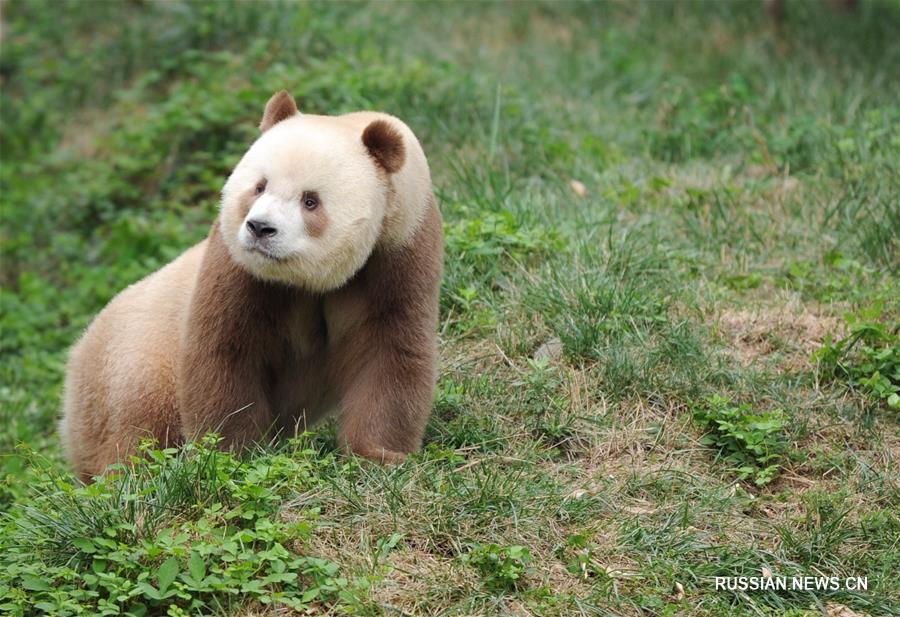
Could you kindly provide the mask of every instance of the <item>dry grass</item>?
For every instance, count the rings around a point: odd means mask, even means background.
[[[820,347],[827,336],[838,338],[844,336],[843,320],[801,301],[793,294],[765,305],[737,308],[731,307],[723,309],[717,320],[717,326],[726,348],[744,367],[759,362],[773,362],[781,371],[802,371],[811,369],[811,353]]]

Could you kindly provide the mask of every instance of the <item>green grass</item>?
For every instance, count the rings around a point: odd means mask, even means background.
[[[785,23],[770,25],[760,3],[177,3],[10,2],[3,4],[0,127],[0,284],[0,611],[15,614],[276,615],[288,609],[316,614],[815,615],[847,607],[856,614],[899,615],[900,418],[896,404],[900,278],[900,5],[894,0],[864,2],[850,15],[813,2],[789,3]],[[365,108],[385,110],[406,120],[425,144],[445,220],[446,266],[441,299],[441,372],[424,450],[389,470],[338,454],[332,427],[237,458],[203,445],[151,456],[92,486],[80,486],[65,467],[55,430],[66,349],[114,293],[166,263],[207,233],[227,174],[250,142],[267,96],[286,87],[304,111],[335,114]],[[717,592],[713,576],[759,576],[764,570],[787,576],[868,576],[868,591]]]

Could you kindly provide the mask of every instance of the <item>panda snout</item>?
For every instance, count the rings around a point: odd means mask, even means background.
[[[246,225],[251,234],[256,238],[259,239],[269,238],[277,234],[277,228],[267,221],[252,219],[247,219]]]

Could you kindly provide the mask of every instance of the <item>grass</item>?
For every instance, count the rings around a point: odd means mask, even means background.
[[[93,3],[9,1],[3,5],[0,105],[2,285],[0,325],[0,609],[11,614],[329,614],[738,615],[899,615],[900,421],[897,414],[900,230],[900,5],[865,1],[849,15],[815,3],[794,2],[777,28],[757,3]],[[226,175],[252,139],[265,98],[282,87],[293,92],[302,110],[325,113],[378,108],[405,118],[426,146],[446,224],[446,271],[441,295],[441,377],[424,450],[400,466],[387,469],[338,455],[331,426],[237,459],[206,444],[157,453],[92,486],[80,486],[68,472],[54,432],[66,349],[114,293],[167,262],[206,234]],[[753,592],[715,590],[714,576],[760,576],[764,571],[786,576],[868,577],[868,590]]]

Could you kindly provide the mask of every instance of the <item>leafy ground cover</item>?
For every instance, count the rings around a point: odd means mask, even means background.
[[[4,3],[0,60],[2,301],[0,325],[0,609],[11,614],[448,614],[621,615],[900,614],[900,523],[898,383],[900,168],[900,4],[866,1],[848,15],[816,3],[790,3],[784,23],[774,27],[757,3],[354,3],[18,2]],[[446,273],[441,297],[441,380],[424,451],[390,470],[338,455],[331,426],[236,458],[204,443],[179,451],[153,451],[115,477],[81,487],[67,471],[54,433],[66,350],[97,311],[120,289],[164,264],[207,233],[225,176],[252,139],[264,101],[277,89],[290,89],[304,110],[330,114],[370,107],[393,112],[414,127],[428,152],[447,227]],[[713,577],[765,574],[869,578],[867,591],[753,592],[715,590]]]

